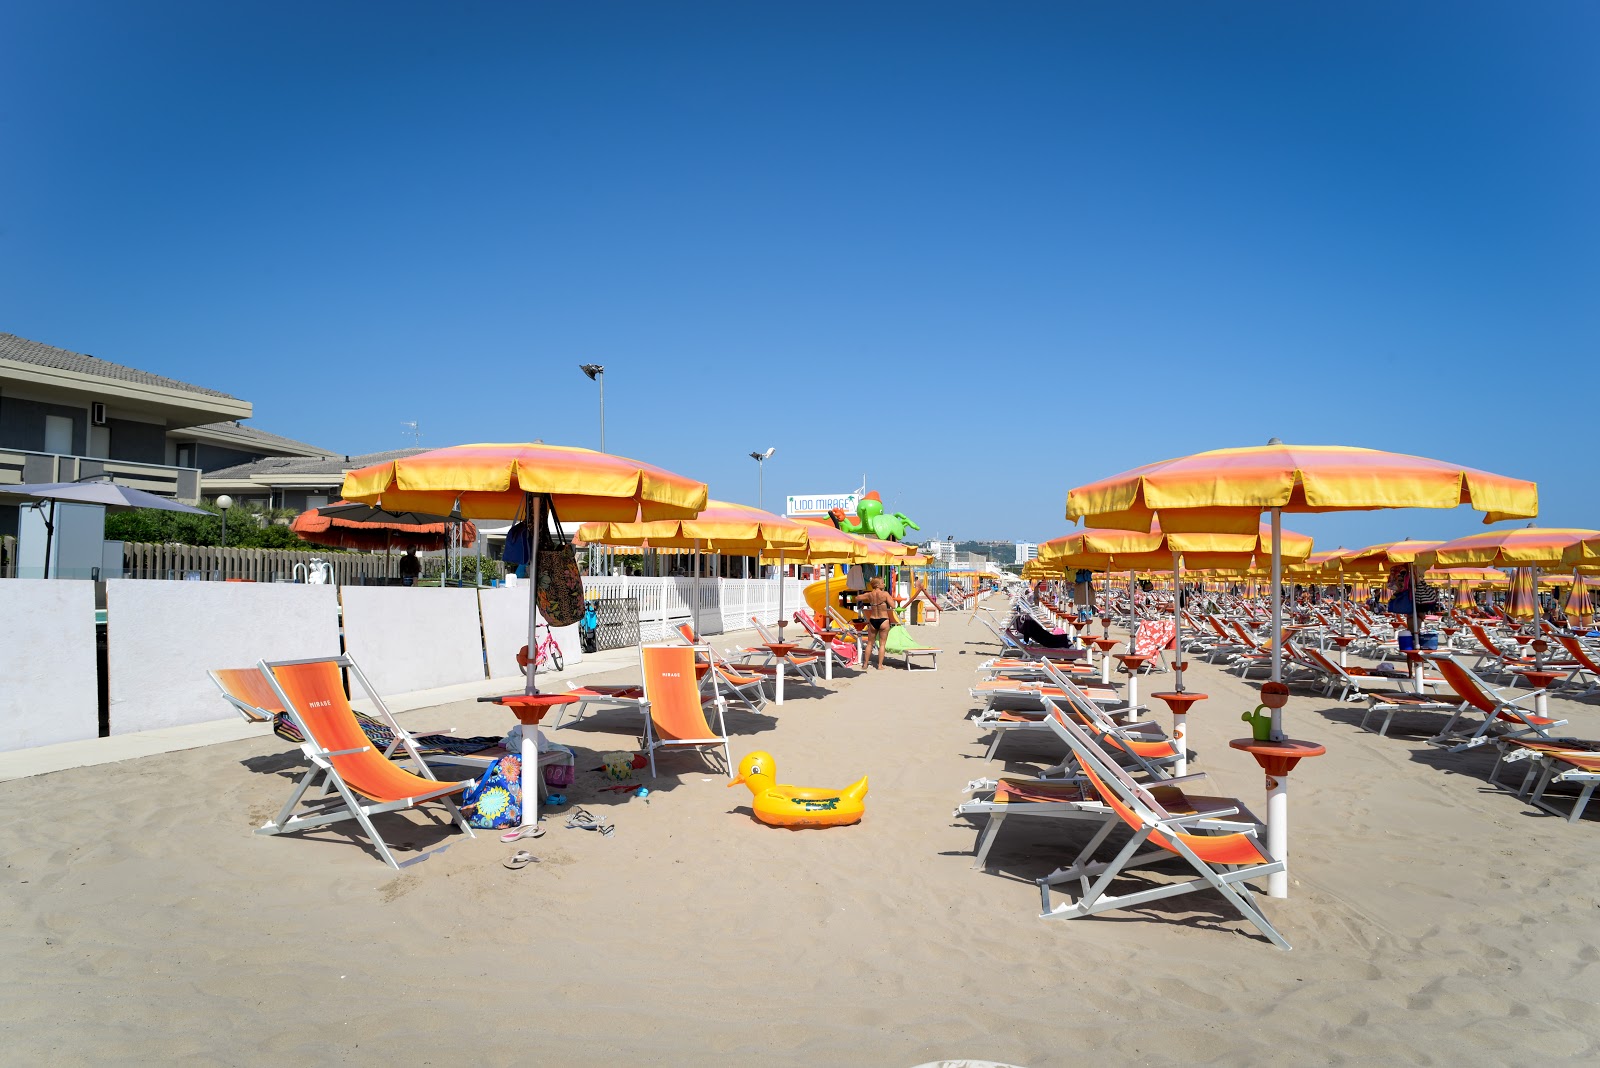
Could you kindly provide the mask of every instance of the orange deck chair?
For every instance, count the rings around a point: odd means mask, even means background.
[[[719,654],[707,643],[700,641],[689,623],[681,623],[675,629],[685,644],[697,649],[697,672],[701,672],[700,688],[703,694],[712,688],[725,686],[742,700],[751,713],[760,713],[766,708],[767,699],[763,683],[767,677],[744,669],[742,665],[735,665]]]
[[[708,724],[696,678],[696,654],[706,647],[649,644],[641,646],[641,666],[648,711],[645,742],[653,778],[656,774],[655,754],[657,749],[691,748],[702,750],[721,748],[725,773],[731,775],[732,764],[725,722],[726,700],[721,696],[715,672],[708,673],[713,681],[713,701],[718,722],[716,731]]]
[[[474,835],[452,798],[470,785],[470,781],[440,782],[433,774],[406,733],[397,730],[400,740],[420,770],[415,773],[392,762],[366,738],[345,693],[340,669],[360,678],[359,670],[346,656],[259,664],[276,697],[305,739],[300,748],[312,766],[296,785],[277,817],[257,830],[259,834],[273,835],[318,827],[353,819],[360,825],[385,863],[396,869],[425,860],[444,846],[399,863],[371,821],[373,815],[412,808],[433,800],[445,806],[452,819],[469,837]],[[307,800],[307,792],[320,783],[326,789]],[[294,812],[304,802],[305,812]]]
[[[1531,691],[1509,699],[1484,682],[1476,673],[1448,655],[1435,654],[1426,657],[1437,665],[1445,682],[1462,701],[1442,730],[1429,743],[1456,753],[1491,741],[1496,730],[1505,738],[1536,737],[1541,740],[1553,741],[1548,731],[1567,722],[1535,714],[1523,705],[1534,701],[1539,691]],[[1483,722],[1470,732],[1458,731],[1456,726],[1471,709],[1484,715]]]
[[[1207,799],[1226,802],[1222,809],[1188,813],[1170,810],[1154,790],[1133,780],[1104,753],[1077,723],[1065,718],[1058,720],[1090,788],[1118,817],[1106,822],[1069,866],[1040,879],[1042,918],[1080,918],[1209,888],[1217,891],[1271,942],[1286,951],[1290,946],[1257,906],[1245,881],[1285,870],[1285,862],[1273,859],[1257,836],[1262,825],[1235,799]],[[1113,897],[1105,892],[1129,867],[1175,857],[1185,860],[1199,877]],[[1120,822],[1134,832],[1109,863],[1094,863],[1091,858]],[[1076,899],[1051,907],[1051,889],[1071,881],[1080,884]],[[1157,848],[1140,852],[1147,843]],[[1242,819],[1226,819],[1234,813]]]

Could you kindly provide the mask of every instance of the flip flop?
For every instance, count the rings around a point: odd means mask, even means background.
[[[598,831],[603,837],[611,837],[615,830],[614,825],[608,820],[598,817],[580,807],[573,812],[565,827]]]
[[[541,837],[545,832],[543,825],[533,824],[514,829],[500,836],[500,841],[510,844],[523,839],[531,839]]]
[[[531,864],[539,862],[539,858],[523,849],[511,855],[503,862],[503,866],[512,870],[518,870]]]

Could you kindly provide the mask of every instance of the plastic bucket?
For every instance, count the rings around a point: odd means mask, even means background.
[[[1421,636],[1421,649],[1425,651],[1436,651],[1439,647],[1439,634],[1436,632],[1424,632]]]

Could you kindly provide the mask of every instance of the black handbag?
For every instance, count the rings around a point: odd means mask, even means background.
[[[542,497],[542,527],[537,555],[536,597],[539,610],[550,627],[563,627],[577,623],[584,616],[585,602],[581,572],[576,559],[575,551],[563,532],[550,497]]]

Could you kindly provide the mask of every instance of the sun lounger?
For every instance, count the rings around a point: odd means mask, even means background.
[[[725,773],[730,774],[733,767],[725,723],[725,701],[718,690],[713,671],[713,701],[718,722],[715,731],[707,721],[696,681],[695,665],[697,648],[690,646],[652,644],[640,646],[641,668],[647,703],[645,740],[652,778],[656,775],[656,751],[687,748],[703,751],[721,749]]]
[[[398,766],[368,741],[347,699],[340,673],[343,668],[374,698],[376,694],[348,656],[260,664],[277,698],[304,738],[300,748],[312,766],[298,782],[277,816],[256,831],[268,835],[300,831],[353,819],[365,833],[384,862],[398,870],[401,866],[372,822],[372,816],[438,802],[467,836],[474,836],[452,797],[465,789],[469,782],[440,782],[391,716],[388,724],[416,764],[416,773]],[[405,861],[405,867],[431,856],[437,848]],[[308,799],[306,795],[319,785],[325,789]]]
[[[1274,945],[1287,950],[1291,946],[1261,912],[1246,883],[1285,870],[1285,862],[1271,858],[1259,836],[1262,826],[1238,800],[1227,798],[1183,798],[1193,806],[1190,812],[1137,781],[1116,765],[1076,723],[1062,718],[1064,735],[1092,791],[1114,811],[1117,820],[1107,820],[1071,864],[1039,880],[1042,917],[1076,919],[1207,889],[1215,890]],[[1179,883],[1167,883],[1123,895],[1109,895],[1108,889],[1132,867],[1176,857],[1184,860],[1199,877]],[[1109,862],[1098,863],[1091,859],[1119,823],[1134,833]],[[1052,889],[1077,883],[1076,898],[1052,906]]]
[[[1437,665],[1445,682],[1460,699],[1460,704],[1437,736],[1429,740],[1431,744],[1456,752],[1487,743],[1496,733],[1511,738],[1535,737],[1543,741],[1551,741],[1550,730],[1567,722],[1537,714],[1525,706],[1538,698],[1540,691],[1533,691],[1509,698],[1487,684],[1469,668],[1447,655],[1433,654],[1425,656]],[[1482,722],[1468,732],[1457,728],[1473,710],[1483,715]]]
[[[1600,780],[1600,741],[1563,738],[1548,742],[1523,739],[1501,739],[1497,741],[1501,751],[1490,780],[1499,786],[1498,775],[1501,767],[1520,762],[1526,763],[1528,768],[1517,794],[1541,809],[1563,817],[1570,823],[1580,820]],[[1547,799],[1550,786],[1571,784],[1578,789],[1565,813],[1556,807]]]
[[[690,625],[685,623],[676,627],[677,633],[686,645],[697,649],[697,661],[707,669],[701,677],[700,688],[703,695],[714,688],[725,687],[742,701],[748,710],[760,714],[767,707],[767,699],[763,684],[767,676],[735,665],[719,654],[707,643],[699,643]]]

